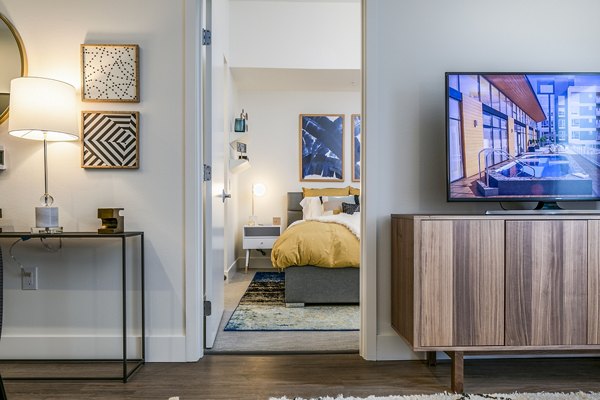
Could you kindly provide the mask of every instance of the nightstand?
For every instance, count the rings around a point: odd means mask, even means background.
[[[243,230],[243,249],[246,250],[245,273],[247,273],[249,262],[250,249],[271,249],[281,233],[281,226],[271,225],[244,225]]]

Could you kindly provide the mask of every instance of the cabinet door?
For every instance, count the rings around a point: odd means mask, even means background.
[[[453,229],[454,263],[454,345],[461,346],[504,345],[504,221],[498,220],[480,220],[478,221],[455,221]]]
[[[586,344],[587,337],[587,221],[506,221],[506,345],[515,346],[534,346]]]
[[[600,344],[600,241],[600,221],[594,220],[588,222],[588,310],[588,344]]]
[[[504,228],[503,221],[489,220],[453,220],[451,221],[424,221],[421,225],[421,285],[420,342],[421,346],[463,346],[504,345]]]
[[[421,226],[421,253],[420,257],[421,263],[420,269],[421,287],[420,299],[421,303],[420,318],[420,346],[451,346],[453,341],[453,290],[452,221],[422,221]]]

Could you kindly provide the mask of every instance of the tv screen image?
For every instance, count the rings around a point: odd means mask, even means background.
[[[446,97],[448,201],[529,201],[600,200],[600,73],[446,73]]]

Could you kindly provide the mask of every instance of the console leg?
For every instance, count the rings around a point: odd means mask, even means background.
[[[437,365],[437,359],[436,355],[437,355],[435,351],[428,351],[427,353],[426,351],[427,359],[427,364],[429,367],[433,367]]]
[[[463,352],[450,352],[449,354],[451,358],[451,390],[456,393],[463,393],[464,389],[464,356]]]

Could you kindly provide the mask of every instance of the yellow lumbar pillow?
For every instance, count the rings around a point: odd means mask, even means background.
[[[348,194],[351,195],[360,195],[360,188],[356,188],[349,186],[347,187],[348,191]]]
[[[341,188],[303,188],[303,196],[306,197],[332,196],[345,196],[349,195],[349,187]]]

